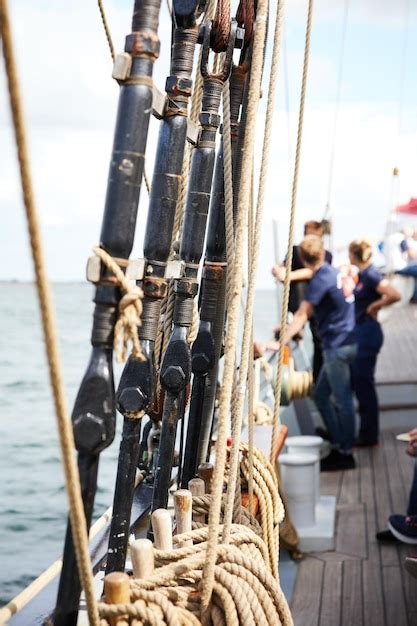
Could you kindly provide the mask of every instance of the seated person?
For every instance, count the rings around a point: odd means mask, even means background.
[[[407,515],[394,514],[389,517],[388,524],[389,529],[377,533],[376,537],[379,541],[392,542],[398,541],[409,544],[417,544],[417,461],[415,462],[414,474],[409,497],[409,502],[407,511]],[[406,453],[413,457],[417,457],[417,428],[410,431],[410,441],[406,449]]]

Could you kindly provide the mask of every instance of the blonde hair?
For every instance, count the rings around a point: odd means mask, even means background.
[[[359,239],[351,242],[349,246],[349,252],[361,263],[366,263],[372,258],[373,252],[373,245],[369,240],[365,239]]]
[[[323,258],[324,250],[324,246],[323,242],[321,238],[315,235],[307,235],[299,245],[299,251],[301,256],[305,263],[310,265],[314,265]]]

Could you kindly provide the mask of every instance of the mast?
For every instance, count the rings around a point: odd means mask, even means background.
[[[149,121],[152,108],[152,77],[153,65],[159,54],[159,40],[157,34],[160,0],[135,0],[132,23],[132,32],[126,39],[123,74],[119,79],[121,87],[100,240],[100,247],[116,259],[128,259],[132,248],[143,172]],[[115,395],[112,364],[114,333],[121,293],[111,273],[105,267],[101,267],[94,298],[95,306],[91,342],[93,347],[91,357],[74,405],[72,418],[75,441],[78,452],[78,461],[87,529],[90,527],[96,489],[99,455],[113,441],[115,432]],[[68,521],[64,552],[63,563],[54,618],[54,626],[75,626],[77,622],[79,600],[81,590],[70,526]]]

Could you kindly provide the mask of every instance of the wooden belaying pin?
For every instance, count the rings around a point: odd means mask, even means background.
[[[192,496],[191,491],[184,489],[179,489],[174,494],[174,504],[176,523],[176,534],[178,535],[192,531]],[[191,539],[182,542],[178,545],[181,547],[188,547],[193,545]]]
[[[198,467],[198,476],[204,480],[205,486],[205,491],[207,494],[211,494],[211,481],[214,469],[213,464],[207,462],[201,463]]]
[[[152,514],[152,525],[154,536],[154,542],[155,548],[165,551],[169,551],[173,549],[172,538],[172,522],[170,513],[165,509],[157,509]]]
[[[192,496],[201,496],[205,495],[205,484],[203,479],[199,478],[194,478],[189,481],[188,486]],[[193,518],[196,523],[200,523],[204,524],[206,520],[204,514],[199,515],[193,515]]]
[[[130,578],[126,573],[118,572],[113,572],[104,577],[104,586],[105,602],[108,604],[126,604],[130,603]],[[118,615],[120,616],[110,617],[109,620],[110,626],[128,626],[128,615]]]
[[[131,556],[134,578],[144,579],[152,575],[154,571],[154,550],[152,542],[149,539],[143,538],[131,542],[130,547]]]

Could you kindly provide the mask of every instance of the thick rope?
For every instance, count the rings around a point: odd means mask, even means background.
[[[17,149],[23,195],[37,286],[50,377],[58,425],[58,430],[68,497],[72,534],[82,586],[85,592],[90,625],[98,626],[99,622],[98,612],[94,589],[87,531],[78,472],[74,454],[74,441],[70,418],[67,410],[64,386],[58,348],[58,343],[51,292],[46,273],[40,230],[31,177],[24,119],[12,39],[7,0],[0,0],[0,28]]]
[[[142,362],[146,360],[142,353],[138,333],[138,327],[141,326],[142,303],[143,293],[140,288],[131,284],[115,260],[102,248],[97,246],[92,249],[103,263],[115,276],[120,287],[124,292],[118,306],[118,319],[115,326],[114,335],[114,348],[117,360],[122,363],[127,359],[128,354],[129,342],[132,342],[132,357],[137,360]]]
[[[262,221],[264,209],[267,177],[275,102],[275,96],[281,45],[282,23],[284,4],[282,0],[277,4],[274,39],[268,93],[266,118],[264,132],[262,156],[255,220],[255,225],[249,223],[249,230],[253,230],[253,246],[250,252],[251,258],[250,271],[244,320],[244,327],[241,352],[241,359],[239,371],[238,392],[233,409],[232,422],[233,426],[232,441],[232,447],[230,455],[230,468],[231,484],[233,485],[238,471],[240,434],[242,426],[243,408],[246,392],[250,350],[252,333],[254,301],[255,297],[256,279],[261,238]],[[225,536],[223,540],[227,541],[227,532],[232,520],[230,514],[225,519]],[[230,506],[233,501],[233,494],[229,494],[229,502]],[[250,365],[252,367],[253,360]]]
[[[312,23],[313,11],[313,0],[309,0],[305,42],[303,68],[298,125],[297,140],[292,189],[290,219],[286,264],[286,271],[284,283],[284,292],[282,302],[279,356],[278,362],[275,391],[274,413],[273,432],[272,431],[270,461],[274,462],[274,452],[276,448],[279,436],[280,416],[280,406],[282,379],[284,348],[283,340],[286,332],[290,284],[290,275],[292,263],[294,236],[299,172],[301,155],[305,102],[308,73]]]
[[[98,0],[98,5],[103,26],[108,44],[111,56],[114,62],[115,58],[115,50],[108,23],[104,7],[102,0]]]
[[[272,626],[291,626],[292,622],[287,603],[277,582],[266,568],[263,560],[266,556],[264,543],[251,531],[243,526],[233,525],[231,533],[231,545],[219,547],[218,558],[214,573],[213,600],[209,608],[209,617],[214,626],[255,626],[268,623]],[[152,575],[145,579],[131,579],[130,584],[130,604],[102,604],[98,606],[105,625],[109,619],[121,616],[135,618],[146,624],[177,626],[195,626],[201,623],[198,617],[201,607],[201,595],[198,591],[203,581],[203,571],[208,531],[207,527],[174,537],[174,542],[182,546],[185,540],[194,541],[192,547],[181,547],[169,552],[155,551],[155,560],[158,567]]]
[[[236,232],[234,272],[234,285],[228,309],[228,316],[223,381],[220,400],[218,432],[216,446],[216,462],[212,482],[212,490],[213,500],[210,508],[209,521],[209,534],[206,559],[204,566],[202,597],[202,622],[206,622],[208,617],[207,612],[214,584],[214,573],[217,554],[218,537],[217,530],[221,502],[226,454],[227,424],[229,408],[231,401],[235,362],[234,353],[236,342],[240,297],[242,285],[244,232],[246,228],[250,189],[250,183],[255,134],[256,115],[260,94],[268,5],[267,0],[259,0],[253,47],[252,68],[249,86],[247,114],[247,124],[245,136],[240,190]]]
[[[234,228],[233,205],[233,177],[232,173],[233,161],[231,137],[230,87],[229,80],[224,84],[223,91],[223,157],[224,179],[225,226],[226,240],[227,278],[226,295],[226,301],[229,301],[232,282],[232,271],[234,259]]]

